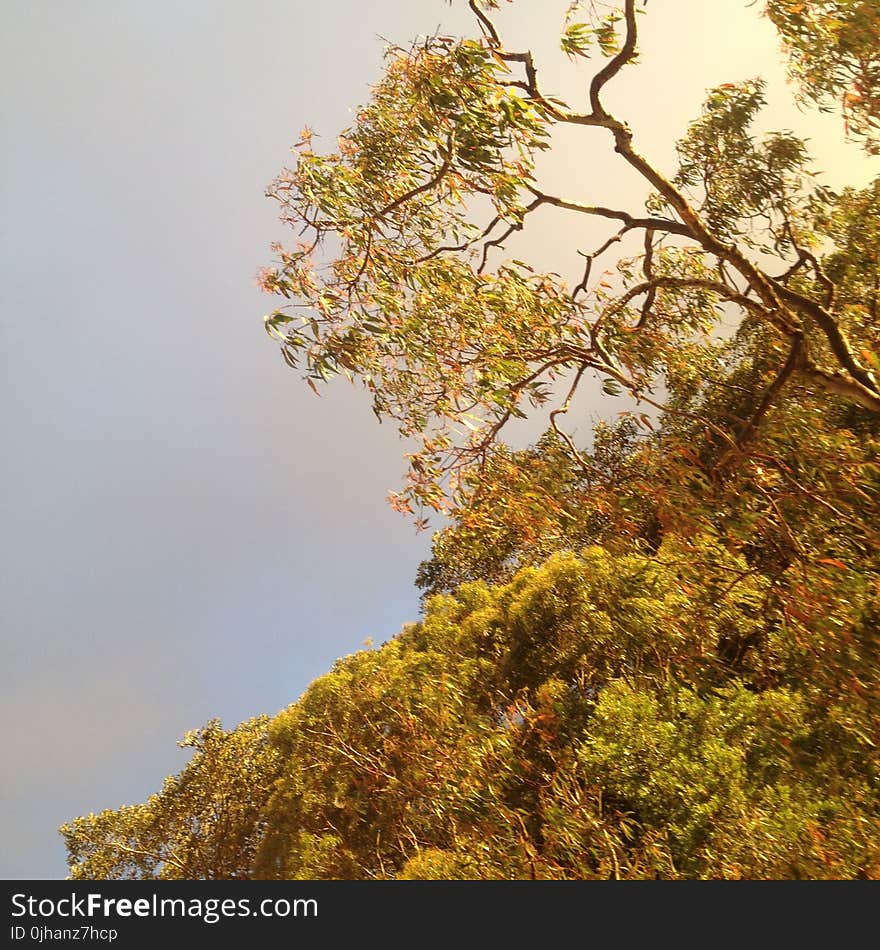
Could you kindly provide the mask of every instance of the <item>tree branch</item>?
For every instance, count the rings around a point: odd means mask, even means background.
[[[625,7],[626,35],[622,48],[592,79],[589,92],[590,105],[593,115],[603,117],[607,115],[600,101],[600,94],[603,88],[630,60],[636,52],[637,36],[637,30],[635,10],[635,0],[626,0]]]
[[[653,283],[654,278],[653,271],[653,244],[654,232],[652,228],[645,231],[645,237],[644,244],[645,252],[643,260],[643,272],[647,280]],[[648,291],[642,307],[641,316],[636,326],[639,329],[643,328],[647,321],[656,296],[656,284],[653,284]]]
[[[674,289],[703,289],[714,293],[723,299],[736,303],[745,309],[767,319],[772,317],[760,303],[736,291],[722,283],[704,278],[690,278],[670,276],[659,276],[641,283],[628,290],[607,308],[600,319],[604,319],[622,310],[630,301],[644,293],[649,293],[663,287]],[[636,325],[641,326],[642,320]]]
[[[545,193],[527,183],[526,188],[539,199],[541,204],[545,204],[580,213],[621,221],[630,229],[639,228],[644,228],[663,231],[691,238],[691,232],[684,224],[668,219],[662,218],[633,216],[627,212],[600,206],[585,205]]]
[[[735,446],[731,446],[722,456],[716,464],[715,469],[719,471],[726,467],[736,454],[741,454],[747,442],[751,439],[778,395],[801,361],[803,353],[803,336],[799,334],[795,337],[785,362],[777,375],[766,391],[755,411],[735,440]]]
[[[609,238],[595,251],[590,254],[586,254],[579,252],[586,260],[585,270],[582,279],[572,292],[571,296],[573,302],[578,294],[586,291],[590,276],[593,262],[597,257],[603,253],[613,244],[621,240],[623,236],[631,230],[630,225],[625,225],[621,229]]]
[[[450,144],[449,154],[444,160],[436,175],[421,185],[400,196],[375,214],[377,218],[383,218],[402,204],[423,193],[433,188],[439,183],[450,168],[452,155],[452,149]]]
[[[496,226],[502,219],[500,215],[496,215],[478,236],[457,245],[444,245],[436,248],[428,254],[422,257],[417,259],[415,263],[423,263],[433,259],[441,254],[445,252],[453,252],[462,251],[474,246],[489,235]]]
[[[559,437],[565,442],[574,458],[586,474],[592,474],[592,469],[587,461],[583,457],[578,450],[569,434],[560,428],[556,420],[558,416],[568,412],[574,395],[578,387],[583,374],[590,365],[586,360],[580,365],[574,380],[562,405],[549,413],[550,424]]]
[[[880,397],[880,387],[871,373],[862,367],[853,354],[848,340],[835,319],[824,307],[807,297],[781,284],[776,285],[780,297],[794,309],[809,316],[824,333],[831,349],[839,364],[866,390],[876,397]]]
[[[502,45],[501,40],[497,31],[491,20],[479,9],[475,0],[469,0],[468,5],[480,23],[483,30],[492,48],[499,49]]]
[[[516,231],[522,230],[523,225],[521,220],[512,224],[498,237],[484,244],[481,262],[476,272],[481,274],[486,265],[488,257],[488,252],[490,247],[499,247],[510,235]],[[542,204],[541,200],[537,198],[523,209],[523,218]],[[484,235],[488,235],[488,230]]]
[[[865,386],[857,380],[851,379],[839,372],[833,373],[821,368],[808,359],[800,369],[803,374],[817,383],[828,392],[840,396],[865,408],[875,413],[880,413],[880,396],[872,389]]]

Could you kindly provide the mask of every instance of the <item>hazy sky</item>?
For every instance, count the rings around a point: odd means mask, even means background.
[[[275,303],[257,292],[253,277],[282,233],[265,190],[306,121],[331,144],[378,75],[384,37],[404,43],[420,32],[469,26],[462,2],[421,1],[280,0],[2,0],[0,10],[0,106],[3,134],[1,299],[3,368],[2,735],[4,754],[0,877],[63,877],[67,871],[57,825],[79,814],[143,800],[186,761],[175,740],[214,715],[228,725],[294,701],[310,681],[370,637],[381,643],[419,613],[412,577],[430,542],[385,504],[386,491],[398,485],[404,464],[393,427],[377,425],[364,394],[340,381],[318,400],[283,363],[260,323]],[[669,171],[674,140],[697,111],[706,86],[762,74],[773,80],[769,127],[791,127],[808,135],[831,184],[866,182],[879,168],[842,143],[840,119],[800,116],[786,101],[775,36],[744,0],[653,0],[644,19],[643,65],[624,76],[607,98],[631,119],[640,147]],[[548,180],[574,198],[631,207],[632,178],[613,161],[605,140],[591,132],[544,166]],[[504,14],[514,34],[542,46],[553,38],[566,4],[523,0]],[[577,221],[549,228],[533,249],[540,264],[556,268],[594,233]],[[546,67],[542,78],[547,91],[563,87],[572,71]]]

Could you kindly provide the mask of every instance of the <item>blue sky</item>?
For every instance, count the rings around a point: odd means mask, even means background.
[[[404,43],[421,31],[465,25],[464,4],[278,0],[121,3],[116,0],[5,0],[0,13],[0,110],[4,131],[2,193],[2,497],[3,841],[0,877],[61,878],[66,872],[58,824],[80,814],[143,799],[186,760],[174,742],[213,715],[228,724],[285,706],[340,656],[389,637],[419,612],[412,577],[430,542],[384,503],[402,473],[401,446],[391,425],[377,426],[364,393],[339,382],[318,400],[285,365],[262,329],[262,316],[275,305],[255,288],[254,273],[270,260],[269,242],[284,237],[265,191],[306,121],[331,144],[378,75],[384,37]],[[636,131],[663,162],[710,84],[770,71],[784,95],[773,33],[742,0],[669,0],[663,19],[645,41],[645,66],[619,85]],[[575,196],[626,202],[631,179],[575,154],[546,170],[549,177],[579,182]],[[877,169],[842,143],[838,119],[804,119],[831,175],[866,180]],[[531,38],[545,27],[547,3],[523,3],[507,14],[512,26]],[[553,228],[532,250],[552,260],[585,238],[571,227]],[[782,124],[803,127],[793,107],[779,106]],[[721,22],[726,45],[714,45]]]

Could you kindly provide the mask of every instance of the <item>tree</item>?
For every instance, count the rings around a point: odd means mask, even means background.
[[[767,5],[767,14],[776,26],[791,51],[790,72],[800,83],[804,100],[826,105],[839,98],[844,113],[847,117],[847,128],[854,136],[863,137],[867,150],[877,153],[877,134],[880,124],[880,12],[872,0],[821,0],[817,2],[791,2],[787,0],[771,0]]]
[[[626,550],[635,538],[654,548],[659,541],[658,513],[649,493],[642,490],[649,466],[637,423],[627,416],[614,425],[600,424],[595,427],[592,452],[574,458],[552,429],[543,435],[534,446],[515,453],[500,446],[491,454],[482,470],[466,474],[459,489],[460,504],[450,512],[450,525],[434,534],[432,558],[419,567],[415,583],[428,593],[452,592],[465,582],[481,579],[491,582],[507,581],[520,566],[537,566],[556,550],[579,550],[587,544],[601,543],[610,551]]]
[[[677,146],[678,168],[665,176],[639,150],[627,122],[606,108],[606,90],[637,57],[637,9],[570,5],[560,47],[573,60],[601,55],[581,111],[542,89],[532,52],[508,50],[491,16],[496,0],[470,0],[478,38],[427,37],[409,49],[390,49],[383,77],[332,155],[317,154],[306,129],[294,168],[281,174],[271,192],[304,240],[262,275],[264,287],[290,300],[266,325],[312,386],[341,372],[370,390],[375,411],[416,442],[406,488],[392,500],[402,511],[436,508],[449,516],[416,580],[426,593],[424,616],[381,647],[344,658],[283,713],[225,733],[215,724],[197,735],[192,763],[148,802],[76,820],[64,828],[74,876],[328,878],[878,878],[880,871],[880,511],[880,181],[834,194],[811,173],[804,144],[788,131],[757,138],[751,131],[764,97],[761,80],[715,88]],[[765,10],[781,32],[806,99],[844,95],[850,134],[875,147],[877,18],[871,4],[770,2]],[[602,130],[619,158],[652,189],[645,203],[626,209],[575,201],[541,187],[534,162],[559,125]],[[498,254],[541,208],[610,222],[609,237],[587,254],[575,284]],[[621,411],[580,445],[563,424],[590,375]],[[501,442],[509,420],[546,410],[548,429],[533,446],[515,451]],[[613,272],[596,272],[611,248],[622,249]]]
[[[658,384],[695,360],[693,351],[701,342],[703,363],[712,362],[711,337],[721,310],[763,330],[774,353],[772,390],[754,393],[750,417],[738,426],[707,417],[734,454],[790,378],[877,415],[880,411],[876,329],[853,321],[817,256],[817,233],[836,199],[809,174],[804,144],[788,132],[756,141],[749,129],[764,100],[761,81],[724,85],[711,92],[702,113],[679,144],[679,170],[667,177],[639,152],[630,127],[603,104],[606,87],[636,58],[638,33],[635,0],[603,18],[572,22],[581,5],[571,7],[561,46],[570,56],[586,58],[594,44],[608,60],[590,79],[586,110],[580,111],[542,91],[531,51],[508,51],[488,14],[497,2],[470,2],[483,36],[476,40],[432,36],[409,50],[391,49],[383,78],[331,155],[317,154],[305,133],[295,167],[279,176],[270,193],[281,203],[283,218],[306,237],[261,276],[265,289],[298,301],[266,318],[289,363],[303,363],[311,385],[338,372],[360,379],[371,391],[376,415],[395,419],[404,435],[421,440],[397,506],[445,508],[462,472],[484,461],[508,420],[556,399],[550,422],[576,458],[577,452],[560,423],[586,373],[599,375],[608,394],[628,392],[641,404],[656,405]],[[541,189],[534,161],[558,125],[604,129],[616,153],[654,190],[644,207],[627,210],[582,203]],[[583,275],[573,290],[556,274],[539,273],[522,261],[503,261],[491,268],[492,254],[538,210],[547,207],[607,220],[618,229],[587,258]],[[597,257],[633,233],[641,236],[642,253],[618,261],[615,281],[592,275]],[[794,45],[795,63],[819,50],[784,32]],[[471,208],[489,206],[488,222],[472,220]],[[690,376],[694,385],[724,384],[702,373]],[[768,12],[779,22],[781,6],[772,4]],[[825,18],[821,27],[844,42]]]
[[[863,604],[848,637],[818,636],[812,615],[785,616],[774,601],[771,581],[709,538],[664,541],[656,554],[612,555],[598,545],[519,570],[506,585],[476,582],[430,600],[423,618],[381,647],[344,658],[268,725],[239,729],[222,740],[231,755],[202,756],[196,764],[200,794],[178,794],[192,777],[192,765],[146,805],[79,820],[66,830],[75,877],[240,877],[313,879],[438,878],[835,878],[880,875],[880,845],[876,833],[880,764],[873,739],[880,724],[877,654],[878,597],[869,580],[853,573],[826,603],[824,617],[831,631],[851,622],[852,602]],[[707,564],[742,577],[732,598],[700,583]],[[236,804],[221,828],[205,820],[204,791],[211,800]],[[241,758],[252,761],[255,752],[263,757],[255,785],[238,779]],[[735,638],[752,640],[751,650],[730,650]],[[855,673],[862,681],[856,696],[846,679]],[[820,645],[821,674],[809,653]],[[824,583],[818,569],[809,581]]]
[[[570,105],[542,90],[533,52],[508,50],[490,15],[497,2],[470,0],[480,38],[430,37],[409,49],[390,49],[385,75],[333,155],[318,155],[304,135],[296,166],[278,178],[271,193],[307,239],[263,276],[264,287],[299,301],[267,318],[290,364],[304,364],[311,385],[340,371],[367,384],[377,416],[394,418],[405,436],[421,440],[396,507],[428,506],[451,514],[417,580],[429,591],[450,590],[475,577],[502,584],[553,552],[598,543],[619,559],[675,566],[681,589],[706,611],[679,626],[685,641],[701,628],[716,690],[732,689],[712,716],[738,718],[725,703],[754,694],[805,711],[836,722],[819,730],[827,739],[856,708],[876,725],[876,639],[871,594],[879,577],[878,432],[880,420],[876,187],[837,195],[816,182],[804,143],[787,131],[756,139],[750,129],[764,101],[761,80],[715,88],[678,147],[679,169],[667,177],[639,149],[629,125],[605,106],[605,90],[637,56],[637,9],[632,0],[604,15],[575,3],[568,10],[560,47],[572,58],[606,57],[589,79],[585,109]],[[603,684],[588,732],[595,743],[605,701],[614,706],[608,738],[640,749],[638,720],[653,721],[674,743],[656,761],[675,761],[664,805],[648,801],[662,827],[654,828],[634,800],[662,780],[648,769],[632,776],[626,793],[604,786],[601,794],[626,802],[638,833],[669,858],[661,874],[783,874],[761,845],[741,860],[732,829],[715,865],[663,849],[705,806],[690,801],[675,832],[668,825],[685,773],[704,780],[737,743],[718,734],[716,752],[698,752],[675,719],[664,720],[669,685],[679,701],[708,703],[697,654],[689,654],[660,692],[643,692],[621,670]],[[804,98],[820,103],[841,94],[849,132],[875,148],[878,17],[868,3],[770,4],[765,8],[788,47]],[[535,161],[557,125],[604,129],[618,157],[638,173],[653,192],[642,207],[614,208],[548,192],[537,179]],[[496,255],[507,240],[546,207],[609,221],[616,229],[589,254],[573,290],[560,277]],[[597,374],[607,395],[629,394],[635,404],[622,424],[598,430],[590,452],[576,445],[561,423],[587,375]],[[549,406],[550,432],[532,449],[512,454],[499,443],[503,427],[529,407]],[[447,874],[473,874],[475,865],[427,840],[422,845]],[[546,632],[536,637],[563,692],[576,687]],[[593,273],[598,258],[636,236],[641,249],[617,260],[615,277]],[[790,816],[803,853],[812,819],[790,815],[776,791],[775,806]],[[540,808],[535,800],[515,821],[534,828]],[[527,656],[518,652],[508,671],[520,683]],[[658,649],[662,636],[641,612],[637,615]],[[720,317],[738,321],[734,333],[718,334]],[[803,632],[777,653],[797,623]],[[609,661],[599,650],[592,671]]]
[[[273,734],[288,763],[272,797],[260,873],[275,877],[667,878],[708,877],[830,877],[877,873],[880,850],[870,825],[878,799],[872,786],[878,761],[867,752],[878,709],[843,710],[796,685],[804,624],[779,629],[766,605],[769,580],[752,573],[720,610],[713,592],[700,589],[701,560],[745,571],[744,562],[703,537],[683,552],[667,541],[657,555],[615,556],[598,547],[556,556],[494,587],[478,582],[429,601],[424,620],[383,646],[343,660],[273,724]],[[738,661],[723,651],[729,631],[768,636],[766,648]],[[872,650],[870,634],[856,639],[865,659]],[[837,667],[840,643],[824,659]],[[847,615],[843,602],[829,616]]]
[[[112,809],[75,819],[61,828],[68,851],[72,879],[236,879],[249,877],[256,847],[261,837],[263,809],[281,763],[279,753],[268,743],[268,717],[261,717],[242,723],[234,730],[224,731],[217,719],[186,735],[178,745],[193,750],[191,761],[178,775],[167,778],[160,791],[143,804]]]

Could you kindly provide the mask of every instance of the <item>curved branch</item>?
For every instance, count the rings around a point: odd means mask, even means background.
[[[376,213],[376,217],[380,218],[384,218],[392,211],[407,201],[435,187],[449,170],[451,165],[451,156],[452,150],[450,146],[450,154],[444,160],[440,168],[434,176],[419,186],[400,196]]]
[[[523,225],[521,220],[512,224],[500,235],[496,238],[485,242],[480,264],[477,270],[478,275],[484,270],[488,259],[489,247],[500,247],[509,236],[516,231],[522,230]],[[523,209],[523,218],[542,204],[540,199],[536,199]],[[484,237],[489,233],[485,232]]]
[[[824,287],[826,294],[824,303],[824,307],[829,310],[834,307],[837,287],[827,275],[819,260],[810,251],[800,251],[809,262],[813,268],[818,282]]]
[[[781,304],[776,292],[776,284],[765,274],[748,260],[736,246],[725,243],[711,232],[682,193],[633,147],[633,133],[628,126],[608,113],[602,105],[599,96],[604,85],[619,72],[635,51],[637,40],[637,29],[634,0],[625,0],[626,40],[619,54],[593,78],[590,92],[592,113],[588,115],[569,114],[563,120],[577,124],[607,128],[614,137],[616,151],[671,204],[683,223],[683,228],[672,233],[681,233],[694,239],[715,256],[730,263],[756,291],[770,311],[780,311]]]
[[[443,245],[436,248],[428,254],[416,260],[417,264],[424,263],[435,258],[445,252],[453,252],[462,251],[474,246],[489,235],[496,226],[503,218],[497,214],[478,236],[457,245]]]
[[[787,209],[784,209],[784,234],[790,242],[798,255],[798,263],[791,268],[783,276],[783,281],[792,275],[801,264],[808,263],[812,266],[816,280],[822,285],[825,291],[824,307],[828,310],[833,308],[836,295],[836,287],[825,272],[821,264],[814,254],[800,246],[791,223]]]
[[[719,471],[729,464],[735,454],[741,454],[745,446],[752,437],[783,387],[802,361],[803,355],[803,334],[797,334],[794,339],[788,355],[781,369],[770,385],[750,418],[735,440],[735,446],[731,446],[722,456],[716,464],[715,469]]]
[[[715,293],[721,298],[737,304],[743,308],[775,323],[786,332],[792,332],[790,328],[774,319],[774,315],[758,302],[736,291],[722,283],[704,278],[691,278],[668,276],[659,276],[641,283],[629,289],[607,308],[600,319],[612,316],[624,308],[630,301],[644,293],[649,294],[659,288],[682,289],[702,289]],[[640,319],[638,326],[642,323]]]
[[[633,216],[627,212],[600,206],[585,205],[545,193],[526,183],[526,188],[539,199],[541,203],[568,210],[595,216],[622,221],[629,229],[640,228],[664,231],[687,237],[692,237],[691,231],[684,225],[671,219]]]
[[[603,88],[633,57],[636,51],[637,35],[637,30],[635,10],[635,0],[626,0],[625,9],[626,33],[624,43],[620,51],[593,77],[589,91],[590,105],[594,116],[603,116],[607,115],[600,101],[600,94]]]
[[[819,384],[824,389],[831,394],[838,395],[875,413],[880,413],[880,396],[872,389],[865,386],[858,381],[847,377],[839,372],[832,373],[825,370],[808,360],[801,369],[802,373]]]
[[[653,243],[654,233],[653,229],[647,229],[645,233],[644,247],[645,251],[643,262],[643,273],[648,281],[654,281],[653,266]],[[648,320],[656,295],[656,285],[653,285],[648,291],[642,307],[641,316],[636,326],[640,330]]]
[[[852,382],[840,374],[830,374],[815,367],[812,376],[828,390],[845,396],[874,411],[880,407],[880,386],[871,374],[860,365],[853,354],[845,335],[831,315],[825,308],[773,279],[749,260],[737,246],[726,243],[711,232],[681,192],[634,149],[632,131],[623,123],[609,115],[600,104],[598,94],[602,87],[623,65],[622,52],[594,80],[595,95],[592,99],[593,115],[570,119],[582,124],[601,125],[611,130],[615,140],[615,150],[635,169],[671,204],[683,222],[687,234],[720,260],[730,263],[756,292],[764,305],[762,316],[771,318],[776,325],[790,335],[798,334],[802,329],[793,317],[795,313],[805,314],[814,320],[823,332],[840,366],[852,376]],[[627,47],[634,49],[637,36],[633,0],[627,0]],[[746,297],[727,297],[746,306]]]
[[[625,225],[621,229],[609,238],[595,251],[590,254],[585,254],[579,251],[578,253],[585,257],[586,263],[582,279],[572,292],[571,296],[573,303],[579,293],[586,292],[594,260],[608,249],[613,244],[620,241],[624,235],[632,229],[629,225]]]
[[[834,355],[840,364],[862,387],[875,396],[880,398],[880,386],[872,374],[863,367],[854,356],[848,340],[835,319],[824,307],[807,297],[781,284],[777,284],[777,290],[780,297],[794,309],[809,316],[823,332]]]
[[[475,0],[469,0],[468,5],[480,23],[487,38],[491,46],[496,49],[500,48],[502,45],[500,37],[492,21],[479,9]]]
[[[566,414],[569,410],[572,399],[583,375],[590,363],[585,361],[580,365],[574,380],[562,405],[550,412],[549,417],[550,424],[559,437],[565,442],[573,456],[585,473],[590,474],[593,470],[577,449],[571,436],[560,428],[556,420],[559,415]]]
[[[615,139],[615,150],[655,188],[674,208],[683,222],[683,232],[699,243],[704,249],[722,261],[728,262],[755,290],[769,311],[778,312],[783,310],[778,293],[778,285],[746,257],[739,248],[716,237],[704,223],[685,197],[670,181],[653,167],[632,145],[632,133],[627,126],[617,120],[612,120],[608,126]],[[792,324],[788,331],[793,332],[800,328]]]
[[[785,283],[799,270],[805,265],[806,260],[803,256],[799,256],[797,261],[793,264],[783,273],[777,277],[771,278],[778,283]]]
[[[538,86],[537,71],[531,51],[527,51],[519,53],[500,52],[499,57],[506,62],[515,62],[522,63],[525,69],[526,77],[525,82],[513,81],[503,84],[517,86],[524,89],[535,101],[540,103],[556,121],[567,121],[567,113],[560,110],[558,106],[544,96]]]
[[[564,115],[556,106],[545,98],[539,89],[537,78],[537,71],[532,53],[528,50],[520,53],[503,51],[503,43],[497,30],[490,18],[479,9],[475,0],[468,0],[468,5],[478,20],[489,45],[504,62],[518,62],[524,64],[526,75],[526,82],[512,81],[502,84],[521,88],[547,108],[551,115],[558,119],[562,119]]]

